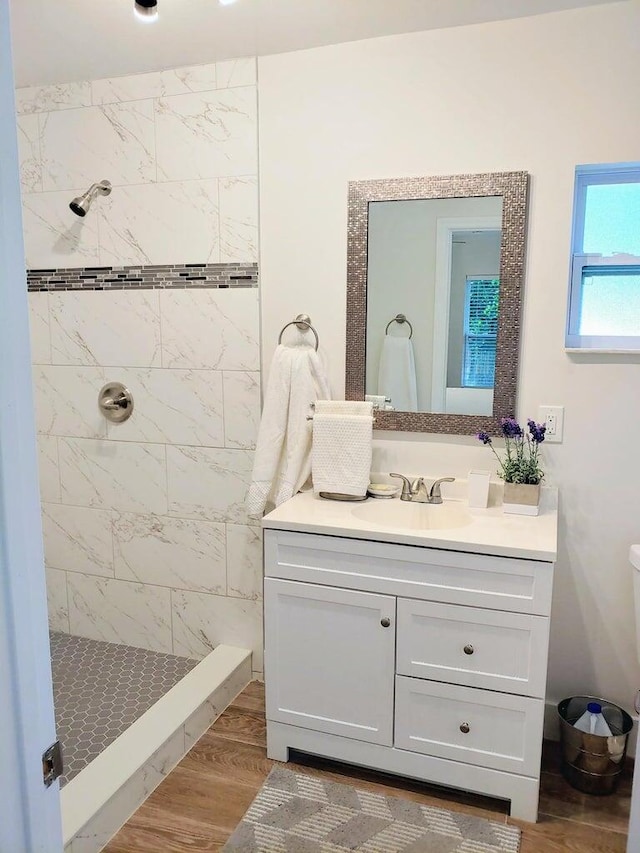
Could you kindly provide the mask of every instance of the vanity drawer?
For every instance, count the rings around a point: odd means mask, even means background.
[[[474,606],[505,611],[546,615],[550,613],[553,573],[553,563],[524,559],[457,552],[419,546],[384,543],[333,536],[273,530],[265,530],[265,576],[401,596],[411,596],[432,601]]]
[[[545,694],[549,620],[545,617],[407,599],[397,599],[397,673],[404,675],[543,698]]]
[[[395,747],[470,764],[536,777],[540,770],[544,704],[543,699],[535,699],[404,677],[396,676]]]

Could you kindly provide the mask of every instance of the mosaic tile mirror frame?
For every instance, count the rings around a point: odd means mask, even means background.
[[[366,387],[368,243],[370,202],[427,199],[446,199],[499,196],[502,200],[502,216],[499,270],[499,298],[493,403],[492,413],[487,415],[456,414],[428,411],[377,411],[375,429],[470,435],[482,431],[499,434],[500,418],[514,415],[516,403],[522,296],[524,275],[529,176],[526,171],[349,181],[348,206],[347,302],[346,331],[346,398],[352,400],[365,399]]]

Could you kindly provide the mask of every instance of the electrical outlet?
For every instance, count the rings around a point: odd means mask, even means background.
[[[563,436],[564,406],[539,406],[539,422],[546,425],[545,441],[552,443],[558,443],[562,442]]]

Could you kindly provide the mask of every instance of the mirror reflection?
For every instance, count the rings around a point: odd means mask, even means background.
[[[366,369],[365,393],[381,407],[398,411],[480,415],[492,415],[494,403],[494,383],[500,295],[500,258],[502,231],[502,196],[408,199],[368,202],[367,262]]]

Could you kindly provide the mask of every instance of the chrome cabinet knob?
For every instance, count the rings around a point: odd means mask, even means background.
[[[380,623],[382,627],[387,628],[391,625],[391,619],[387,617],[383,617]]]
[[[465,722],[461,724],[459,728],[462,733],[466,734],[470,732],[470,727],[468,723]]]
[[[468,644],[464,646],[463,650],[466,655],[471,655],[474,653],[474,649],[473,645],[469,644]]]

